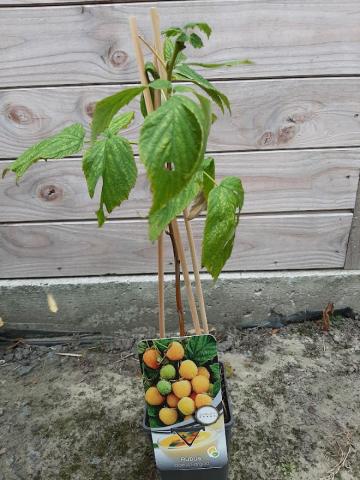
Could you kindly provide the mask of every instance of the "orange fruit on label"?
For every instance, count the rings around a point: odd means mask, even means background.
[[[165,398],[161,395],[156,387],[151,387],[146,391],[145,395],[145,399],[146,401],[149,405],[156,406],[160,405],[165,402]]]
[[[179,399],[184,397],[188,397],[191,393],[191,383],[187,380],[181,380],[172,384],[172,390],[173,392]]]
[[[170,345],[166,353],[167,358],[172,361],[177,361],[182,360],[185,354],[184,349],[181,343],[176,341],[175,341],[170,344]]]
[[[177,410],[174,408],[169,408],[165,407],[160,410],[159,415],[160,420],[166,425],[172,425],[177,422],[178,416]]]
[[[167,397],[167,402],[168,406],[172,408],[176,408],[178,404],[179,400],[179,399],[174,393],[170,393]]]
[[[180,399],[177,407],[182,414],[185,415],[191,415],[194,413],[195,409],[195,402],[189,397],[185,397],[181,399]]]
[[[210,383],[208,379],[205,376],[199,375],[195,377],[191,380],[192,385],[192,389],[197,393],[204,393],[208,392]]]
[[[194,377],[198,375],[198,368],[194,362],[190,360],[186,360],[181,363],[179,370],[179,373],[182,378],[190,380],[194,378]]]
[[[208,371],[206,367],[198,367],[198,375],[204,376],[209,379],[210,379],[210,372]]]
[[[153,348],[149,348],[144,352],[143,356],[143,360],[146,365],[150,368],[154,369],[158,369],[160,367],[161,359],[160,353],[159,353],[157,349]]]
[[[209,395],[205,394],[197,394],[196,398],[195,399],[195,404],[197,409],[202,407],[212,405],[212,399]]]

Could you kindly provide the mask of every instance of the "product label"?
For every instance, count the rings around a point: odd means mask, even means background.
[[[224,418],[225,413],[222,395],[222,375],[217,352],[216,339],[210,334],[190,337],[144,340],[139,343],[138,350],[145,391],[145,399],[147,406],[148,422],[151,429],[157,467],[162,470],[221,468],[228,463]]]

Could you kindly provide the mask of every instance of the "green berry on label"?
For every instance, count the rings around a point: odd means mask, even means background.
[[[174,366],[169,364],[162,367],[160,371],[160,376],[161,378],[166,380],[170,380],[174,379],[176,375],[176,371]]]
[[[166,380],[160,380],[157,384],[157,388],[158,390],[161,395],[166,395],[170,394],[172,390],[172,386],[170,382]]]

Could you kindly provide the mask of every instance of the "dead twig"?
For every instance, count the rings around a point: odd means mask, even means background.
[[[347,468],[346,464],[349,456],[353,447],[351,436],[349,432],[345,433],[346,444],[343,449],[336,439],[336,443],[339,451],[339,458],[338,463],[320,480],[335,480],[338,474],[343,468]]]
[[[119,363],[121,362],[127,359],[127,358],[135,356],[135,353],[130,353],[122,357],[118,360],[112,363],[115,364]]]
[[[322,329],[325,334],[326,334],[329,332],[330,328],[330,319],[334,312],[334,305],[333,303],[329,303],[325,309],[324,308],[322,319]]]
[[[72,353],[60,352],[56,352],[55,355],[62,356],[70,357],[74,357],[78,358],[83,356],[82,354]]]

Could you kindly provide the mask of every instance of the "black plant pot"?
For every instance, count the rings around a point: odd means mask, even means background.
[[[221,468],[194,469],[164,470],[159,470],[161,480],[227,480],[228,476],[228,464]],[[225,377],[223,364],[221,364],[222,386],[223,405],[224,409],[225,423],[225,428],[228,456],[230,453],[232,427],[234,422],[232,412],[231,403],[227,393],[227,386]],[[149,425],[146,409],[143,422],[143,428],[151,440],[151,429]]]

